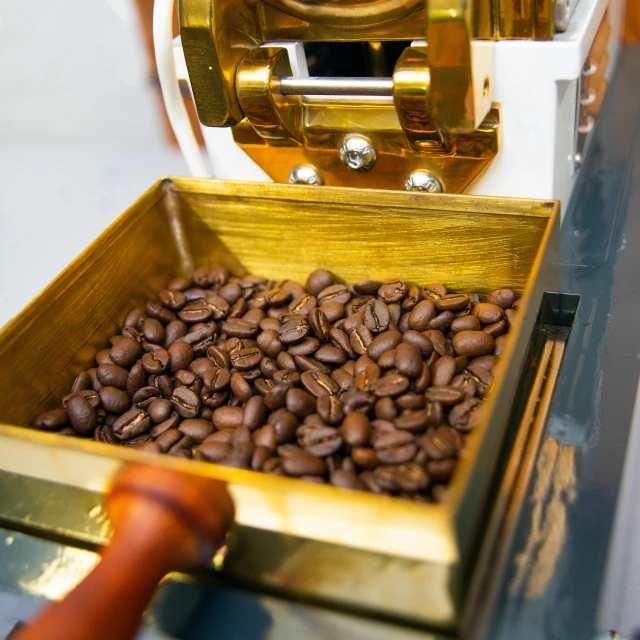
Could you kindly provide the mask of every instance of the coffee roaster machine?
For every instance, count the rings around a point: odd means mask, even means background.
[[[0,384],[11,392],[0,395],[0,574],[3,585],[31,594],[57,598],[96,563],[95,549],[109,538],[109,527],[99,502],[111,475],[125,462],[139,459],[227,480],[239,511],[226,549],[205,572],[168,578],[149,613],[148,625],[175,638],[227,637],[346,638],[594,638],[624,622],[633,565],[626,532],[633,531],[635,420],[640,341],[636,328],[639,236],[640,156],[640,54],[620,46],[621,0],[180,0],[180,40],[168,28],[173,3],[157,1],[156,52],[168,113],[195,178],[166,178],[150,189],[0,333]],[[297,279],[321,265],[349,281],[367,278],[442,281],[455,290],[485,291],[508,285],[523,295],[522,306],[481,423],[454,475],[448,503],[427,505],[368,495],[189,460],[174,459],[23,428],[52,405],[136,303],[177,273],[212,258],[234,271]],[[187,126],[178,81],[189,81],[207,145],[205,158]]]

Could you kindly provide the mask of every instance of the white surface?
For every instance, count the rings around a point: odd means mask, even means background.
[[[148,70],[132,0],[94,0],[86,3],[75,0],[31,0],[27,2],[0,0],[0,80],[4,89],[0,105],[0,326],[12,317],[160,176],[168,174],[187,175],[186,166],[178,150],[167,147],[158,109],[158,97],[150,85]]]

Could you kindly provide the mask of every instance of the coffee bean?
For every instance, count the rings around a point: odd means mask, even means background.
[[[186,419],[181,422],[178,428],[181,433],[186,436],[190,436],[194,442],[201,443],[213,432],[213,425],[208,421],[198,418],[193,419]]]
[[[445,483],[449,481],[455,468],[455,460],[451,459],[439,460],[441,461],[434,460],[427,462],[426,469],[431,480],[435,483]]]
[[[286,402],[286,396],[289,390],[289,385],[283,382],[275,383],[267,392],[264,397],[265,406],[272,411],[276,410],[285,406]]]
[[[169,348],[167,352],[169,357],[169,370],[174,373],[180,370],[186,370],[189,365],[194,359],[194,351],[192,346],[183,341],[179,341],[173,343]]]
[[[379,433],[373,444],[378,460],[383,464],[400,464],[408,461],[413,458],[417,450],[417,446],[414,437],[410,432],[395,430],[389,431]]]
[[[142,349],[138,341],[133,338],[127,337],[122,337],[110,350],[110,356],[113,364],[127,368],[131,367],[142,355]]]
[[[472,312],[483,324],[492,324],[501,320],[504,316],[504,311],[500,306],[489,303],[479,303],[474,308]]]
[[[380,299],[386,303],[396,303],[401,301],[404,297],[407,291],[407,284],[402,280],[398,280],[384,284],[378,289],[378,295]]]
[[[452,340],[453,347],[457,355],[464,355],[468,357],[474,357],[493,353],[496,346],[496,343],[493,337],[482,331],[473,331],[465,330],[455,335]]]
[[[64,408],[56,408],[40,414],[34,423],[34,426],[39,429],[46,430],[55,430],[69,423],[67,412]]]
[[[431,384],[435,386],[445,386],[449,385],[456,371],[456,363],[454,358],[450,356],[444,356],[435,362],[432,368]]]
[[[398,373],[409,378],[416,378],[422,373],[422,355],[419,347],[414,344],[408,343],[400,343],[396,348],[394,363]]]
[[[420,445],[427,455],[430,460],[439,460],[456,457],[461,449],[462,441],[460,435],[455,430],[450,427],[443,426],[433,430],[431,430],[420,438]]]
[[[343,402],[335,395],[323,395],[318,397],[316,405],[317,411],[320,416],[325,423],[334,426],[339,425],[345,416]]]
[[[159,424],[167,420],[172,413],[172,406],[169,400],[163,398],[161,399],[157,399],[150,403],[147,408],[147,412],[153,424]]]
[[[336,303],[345,304],[350,300],[351,295],[347,287],[341,284],[334,284],[325,288],[317,294],[318,305],[323,306],[328,303]]]
[[[381,466],[374,470],[374,476],[377,483],[383,490],[394,492],[402,491],[413,492],[425,490],[429,484],[429,477],[425,471],[417,464],[412,462],[408,462],[397,466]]]
[[[130,399],[128,394],[124,391],[111,386],[105,386],[98,392],[100,401],[105,410],[112,413],[120,414],[127,410],[130,404]]]
[[[303,419],[314,412],[316,407],[316,400],[314,396],[307,392],[301,389],[292,388],[287,391],[286,396],[286,408],[298,418]]]
[[[300,373],[283,370],[279,370],[274,373],[273,380],[276,383],[284,382],[290,388],[297,386],[299,386],[300,380]]]
[[[368,365],[365,370],[357,374],[354,381],[355,388],[361,391],[372,391],[375,385],[381,376],[381,368],[376,363]]]
[[[444,333],[448,332],[455,318],[454,314],[450,311],[444,311],[431,320],[428,326],[429,330],[436,330],[440,331]]]
[[[499,321],[485,326],[483,330],[486,333],[492,336],[494,339],[504,334],[507,329],[507,322],[503,319]]]
[[[167,370],[169,366],[169,353],[164,348],[158,347],[155,351],[144,354],[142,358],[142,364],[145,370],[150,374],[158,375]]]
[[[326,315],[322,309],[318,308],[314,308],[309,312],[308,319],[309,327],[315,338],[321,342],[326,342],[329,338],[330,324]]]
[[[379,289],[383,283],[378,281],[368,280],[363,282],[354,283],[352,286],[353,290],[359,295],[376,295]]]
[[[307,356],[313,355],[320,347],[320,343],[318,339],[308,337],[299,342],[290,345],[287,350],[289,354],[295,357],[296,355]]]
[[[354,376],[342,369],[337,369],[331,373],[330,377],[335,381],[339,388],[339,391],[347,391],[354,383]]]
[[[396,348],[389,350],[385,352],[378,358],[377,362],[378,366],[382,369],[390,369],[395,367]]]
[[[371,333],[376,334],[383,332],[388,328],[390,320],[390,314],[387,306],[381,299],[374,299],[371,303],[366,305],[364,309],[364,323]]]
[[[495,339],[495,346],[493,351],[493,355],[498,356],[502,355],[503,352],[506,345],[506,335],[502,335]]]
[[[442,403],[443,406],[451,406],[463,400],[464,394],[462,390],[452,386],[430,386],[425,392],[426,399],[430,402],[437,402]]]
[[[103,386],[113,386],[119,389],[126,390],[129,372],[123,368],[114,364],[102,364],[97,369],[97,378]],[[99,388],[94,390],[99,391]]]
[[[367,349],[373,340],[372,332],[363,324],[360,324],[351,332],[349,338],[352,349],[358,355],[363,355],[367,353]]]
[[[231,365],[240,371],[246,371],[254,368],[259,365],[263,355],[259,348],[247,348],[245,349],[240,349],[232,354],[230,353]]]
[[[282,343],[287,345],[302,341],[309,334],[310,328],[306,318],[302,316],[292,316],[282,324],[279,331],[279,338]]]
[[[515,322],[516,318],[516,311],[513,309],[507,309],[505,312],[505,320],[507,328],[508,330],[512,327]]]
[[[414,331],[421,332],[427,330],[429,323],[437,316],[436,304],[431,300],[426,299],[419,302],[416,305],[410,312],[408,320],[410,329]]]
[[[410,383],[408,378],[398,373],[390,373],[378,380],[373,386],[373,393],[378,397],[388,396],[395,397],[402,394],[408,390]]]
[[[422,432],[428,427],[432,427],[439,426],[443,418],[443,410],[441,402],[429,402],[425,409],[409,411],[404,412],[393,421],[396,428],[414,433]]]
[[[180,418],[176,412],[172,411],[167,419],[154,426],[149,433],[152,438],[157,438],[157,437],[170,429],[173,429],[177,427],[180,421]]]
[[[328,320],[329,324],[333,324],[345,316],[345,308],[343,303],[337,302],[325,302],[322,306],[322,310]]]
[[[435,352],[440,356],[453,355],[454,351],[454,347],[452,346],[451,342],[446,339],[441,331],[437,330],[428,330],[426,333],[431,341]],[[457,354],[460,355],[468,355],[466,354]]]
[[[391,421],[398,415],[398,410],[392,398],[388,397],[378,399],[375,405],[375,418],[382,420]]]
[[[472,422],[470,422],[470,415],[473,409],[481,404],[481,400],[477,398],[468,398],[453,407],[449,413],[448,420],[450,425],[463,432],[469,431],[474,426]]]
[[[171,397],[171,403],[175,411],[184,418],[195,418],[198,414],[201,404],[201,399],[196,393],[185,387],[177,387],[174,391]]]
[[[134,408],[121,415],[113,424],[113,432],[117,439],[123,441],[129,441],[136,437],[144,433],[150,428],[151,424],[150,418],[144,410],[138,408]]]
[[[87,399],[78,393],[72,396],[67,403],[66,411],[69,421],[76,432],[81,435],[87,435],[93,432],[98,423],[96,412]]]
[[[352,347],[348,336],[346,332],[342,330],[334,328],[330,328],[329,337],[331,344],[345,352],[351,358],[355,358],[356,354]]]
[[[159,435],[155,441],[165,453],[183,437],[181,433],[176,428],[172,428],[163,432],[161,435]]]
[[[338,385],[327,375],[317,371],[305,371],[301,376],[301,382],[307,391],[317,398],[323,395],[338,393]]]
[[[253,394],[251,386],[239,373],[235,373],[231,376],[230,383],[231,390],[236,397],[243,402],[247,402]]]
[[[436,301],[437,310],[455,312],[463,309],[469,304],[469,296],[465,294],[446,294]]]
[[[257,335],[259,330],[258,325],[241,318],[236,319],[229,319],[222,323],[221,327],[221,331],[233,337],[244,339],[253,337]]]
[[[244,411],[241,407],[224,406],[216,409],[213,413],[212,422],[215,427],[220,430],[230,428],[237,428],[242,424]]]
[[[371,432],[371,424],[369,419],[365,415],[355,412],[346,416],[343,421],[340,430],[343,438],[346,443],[354,447],[363,447],[368,444]]]
[[[377,360],[382,354],[390,349],[396,348],[402,341],[402,334],[398,331],[388,330],[377,335],[367,347],[367,354],[373,361]]]
[[[191,449],[195,443],[190,436],[184,436],[179,440],[169,449],[167,453],[172,456],[184,458],[188,459],[191,458]]]
[[[354,471],[336,470],[331,476],[331,484],[342,489],[361,490],[365,490],[366,488],[364,484]]]
[[[466,330],[477,331],[482,329],[481,324],[479,319],[474,315],[468,315],[453,319],[451,326],[451,332],[455,334],[459,333]]]
[[[273,453],[277,447],[276,433],[274,425],[270,424],[266,424],[255,433],[254,442],[257,448],[262,447],[268,449]]]
[[[287,475],[297,477],[307,475],[324,475],[327,469],[324,461],[319,457],[304,452],[300,454],[289,456],[286,458],[282,459],[282,466]]]
[[[317,269],[311,273],[308,277],[305,285],[305,289],[315,296],[324,289],[334,284],[337,280],[335,275],[328,271],[323,269]]]
[[[231,361],[229,356],[227,352],[223,349],[216,346],[209,346],[206,352],[207,356],[216,367],[229,369],[231,366]]]
[[[518,297],[511,289],[501,289],[499,290],[494,290],[487,295],[486,302],[497,306],[505,310],[510,308],[517,301]]]
[[[276,440],[279,445],[289,442],[294,436],[299,423],[298,418],[284,407],[272,412],[267,421],[274,426],[276,436]]]
[[[222,297],[212,292],[205,292],[205,296],[204,301],[211,314],[210,317],[216,321],[222,320],[226,318],[230,309],[229,303]],[[187,307],[183,308],[184,313]],[[199,322],[203,322],[205,320],[199,320]]]

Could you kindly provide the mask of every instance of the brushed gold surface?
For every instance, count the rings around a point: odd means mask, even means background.
[[[269,184],[177,179],[157,183],[0,332],[0,385],[12,392],[0,395],[0,469],[94,491],[103,491],[112,473],[125,461],[142,460],[229,481],[237,507],[239,525],[331,546],[333,559],[343,557],[342,546],[366,554],[351,567],[368,567],[373,581],[377,574],[370,553],[397,558],[392,575],[414,575],[416,586],[431,583],[436,593],[428,604],[388,594],[381,582],[351,599],[357,603],[444,626],[453,625],[460,609],[460,576],[466,562],[517,379],[543,290],[555,287],[558,205],[551,202]],[[405,278],[412,282],[442,281],[453,290],[485,292],[506,285],[523,294],[523,303],[487,406],[487,419],[478,428],[454,475],[449,504],[423,504],[353,492],[204,463],[142,453],[134,450],[12,426],[30,424],[40,412],[56,405],[78,372],[91,365],[92,356],[116,330],[129,309],[161,288],[171,276],[202,262],[226,264],[235,275],[249,271],[271,278],[304,279],[312,269],[323,266],[346,280]],[[323,597],[348,598],[348,575],[322,581]],[[287,567],[313,566],[319,555],[297,551],[279,575],[286,584]],[[299,578],[291,578],[291,589],[302,588]]]

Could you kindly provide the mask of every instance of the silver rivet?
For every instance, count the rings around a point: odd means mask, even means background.
[[[419,170],[411,173],[407,178],[405,182],[404,189],[408,191],[419,191],[433,193],[441,193],[443,190],[442,186],[439,180],[429,172]]]
[[[573,159],[574,159],[574,163],[578,168],[582,166],[583,160],[582,155],[580,152],[576,152]]]
[[[376,159],[376,151],[370,142],[363,137],[352,135],[345,138],[342,143],[339,151],[341,160],[345,166],[352,170],[361,172],[370,170],[374,166]]]
[[[315,167],[308,165],[298,165],[290,172],[288,179],[288,184],[324,185],[322,177]]]

